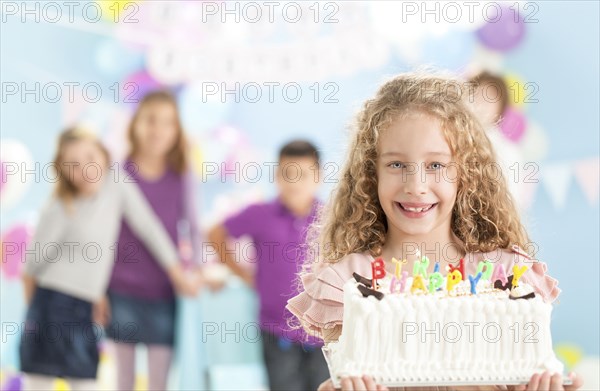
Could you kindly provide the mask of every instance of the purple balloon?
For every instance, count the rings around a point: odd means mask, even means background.
[[[181,85],[172,85],[168,86],[158,81],[145,70],[141,70],[130,75],[122,81],[121,90],[121,102],[135,109],[146,94],[158,90],[165,90],[171,92],[176,98],[180,92],[182,87]]]
[[[121,100],[123,103],[130,104],[136,107],[144,96],[152,91],[164,88],[164,86],[153,78],[147,71],[143,70],[132,74],[125,79],[121,87]]]
[[[502,120],[500,124],[500,129],[502,133],[506,138],[515,143],[519,142],[523,136],[526,128],[526,120],[523,114],[511,107],[507,107],[503,115]]]
[[[496,13],[492,12],[490,7],[486,8],[488,15],[485,16],[487,23],[476,31],[476,35],[482,44],[491,49],[504,52],[512,49],[518,45],[522,40],[525,34],[525,25],[522,17],[517,11],[506,6],[500,6],[496,4]]]
[[[20,376],[16,375],[8,379],[1,389],[4,391],[21,391],[22,387],[22,381]]]

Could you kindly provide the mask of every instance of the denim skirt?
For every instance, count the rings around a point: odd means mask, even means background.
[[[37,287],[34,294],[31,304],[28,308],[19,346],[21,372],[60,377],[80,378],[84,379],[96,378],[99,359],[98,343],[101,336],[101,328],[92,322],[92,303],[52,289]]]
[[[106,330],[107,336],[118,343],[131,343],[156,344],[173,346],[174,342],[176,315],[176,302],[175,298],[160,300],[145,299],[124,295],[109,291],[108,295],[111,309],[110,323]]]

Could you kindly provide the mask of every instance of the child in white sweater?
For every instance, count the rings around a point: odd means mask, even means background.
[[[98,326],[93,322],[94,305],[104,297],[114,260],[115,244],[123,217],[165,269],[179,292],[188,295],[196,295],[201,280],[185,276],[179,262],[176,248],[138,188],[123,171],[108,168],[109,155],[100,142],[91,134],[75,127],[61,134],[57,153],[54,162],[58,175],[56,191],[42,211],[34,238],[27,253],[24,275],[26,298],[29,304],[20,347],[21,370],[25,372],[23,389],[53,389],[54,377],[65,377],[69,382],[72,390],[83,389],[94,389],[98,362]],[[135,332],[135,324],[130,331]]]

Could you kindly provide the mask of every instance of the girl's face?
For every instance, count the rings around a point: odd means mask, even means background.
[[[108,168],[108,163],[104,154],[95,141],[82,139],[84,140],[74,141],[69,143],[63,147],[62,156],[61,170],[65,178],[74,185],[80,194],[85,195],[89,195],[95,193],[100,186],[102,177]]]
[[[379,201],[386,215],[389,229],[398,231],[403,236],[421,236],[436,232],[445,233],[450,232],[452,211],[455,203],[458,185],[458,171],[452,161],[451,150],[445,139],[439,120],[425,113],[415,112],[394,120],[388,129],[382,132],[379,139],[377,168]]]
[[[134,137],[139,153],[146,156],[164,158],[174,147],[178,136],[176,108],[171,104],[163,102],[150,102],[143,106],[140,110],[134,126]]]

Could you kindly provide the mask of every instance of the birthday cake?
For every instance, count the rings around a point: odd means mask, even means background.
[[[517,384],[525,382],[534,374],[547,370],[562,373],[563,366],[553,353],[550,326],[552,306],[537,296],[531,287],[518,280],[527,270],[526,266],[515,266],[508,277],[501,264],[492,275],[493,264],[483,261],[476,276],[465,278],[458,268],[453,268],[443,277],[438,268],[429,276],[417,261],[414,274],[410,278],[406,271],[391,276],[386,275],[382,259],[373,262],[372,280],[356,274],[344,286],[344,309],[342,333],[338,341],[329,343],[324,350],[335,385],[342,376],[372,375],[379,384],[389,385],[456,384]]]

